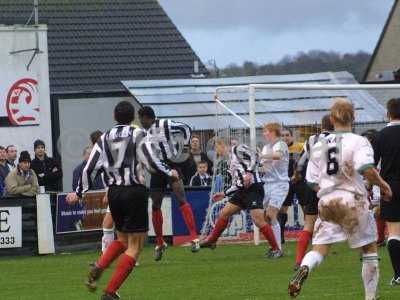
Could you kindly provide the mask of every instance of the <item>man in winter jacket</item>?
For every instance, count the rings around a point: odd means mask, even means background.
[[[6,178],[5,182],[6,186],[6,190],[8,195],[22,195],[31,197],[36,195],[39,191],[38,179],[35,173],[31,168],[31,159],[29,153],[26,151],[22,151],[20,155],[19,162],[17,168],[10,172]]]
[[[34,145],[35,159],[33,159],[32,164],[32,168],[38,176],[39,186],[44,186],[46,191],[58,191],[62,190],[61,185],[62,174],[62,170],[60,164],[54,159],[46,155],[45,144],[42,140],[35,140]]]

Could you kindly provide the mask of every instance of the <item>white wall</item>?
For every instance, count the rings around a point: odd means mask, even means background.
[[[135,107],[136,112],[139,105],[130,97],[110,97],[108,98],[65,99],[59,99],[59,106],[60,137],[57,142],[58,152],[61,156],[62,160],[63,175],[63,187],[64,191],[71,191],[72,187],[72,174],[75,167],[82,162],[82,154],[83,150],[89,143],[89,137],[90,133],[96,130],[100,130],[103,132],[114,126],[113,111],[116,104],[123,100],[130,101]]]
[[[49,84],[48,58],[47,37],[47,26],[41,24],[38,29],[39,43],[39,48],[42,53],[38,54],[34,59],[29,70],[25,69],[34,52],[25,52],[17,54],[10,54],[10,52],[15,51],[35,48],[35,29],[30,26],[0,26],[0,117],[7,117],[6,102],[7,96],[11,86],[18,80],[25,78],[32,78],[38,82],[37,89],[33,94],[33,102],[38,102],[40,108],[39,117],[39,125],[31,125],[8,127],[0,127],[0,145],[5,146],[12,144],[16,144],[19,153],[22,150],[28,150],[33,155],[33,141],[39,138],[43,140],[46,144],[48,153],[52,153],[52,145]],[[27,108],[20,107],[22,110]]]

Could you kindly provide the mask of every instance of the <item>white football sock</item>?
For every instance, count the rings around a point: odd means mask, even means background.
[[[275,218],[275,220],[271,222],[271,226],[276,240],[278,246],[281,251],[282,249],[281,232],[281,228],[279,223]]]
[[[107,248],[114,240],[115,238],[114,229],[103,228],[102,245],[102,252],[104,252]]]
[[[362,261],[362,277],[364,285],[365,291],[365,300],[375,300],[376,298],[377,291],[379,279],[379,259],[377,253],[372,253],[368,254],[363,254]]]
[[[309,272],[310,271],[321,264],[324,258],[325,257],[318,252],[316,251],[309,251],[305,256],[302,261],[301,266],[306,266],[309,268]]]

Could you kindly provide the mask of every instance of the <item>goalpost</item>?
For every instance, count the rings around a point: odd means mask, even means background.
[[[216,120],[215,136],[223,136],[249,145],[255,151],[259,150],[263,142],[258,131],[266,120],[280,123],[284,126],[292,127],[295,121],[288,125],[285,120],[273,116],[275,112],[269,113],[268,109],[269,101],[275,103],[279,106],[280,101],[284,102],[287,95],[280,95],[287,93],[292,102],[299,100],[320,100],[319,98],[329,101],[336,97],[347,97],[351,101],[356,103],[356,114],[363,110],[371,118],[363,117],[356,125],[356,131],[360,132],[364,128],[373,126],[379,129],[386,125],[384,110],[368,92],[393,91],[391,98],[400,97],[400,84],[279,84],[249,84],[247,85],[223,86],[215,88]],[[325,107],[321,108],[309,109],[313,117],[307,118],[307,110],[301,111],[296,111],[296,115],[300,115],[305,119],[304,124],[295,124],[294,126],[301,131],[304,139],[310,135],[317,133],[320,118],[314,116],[329,113],[325,102]],[[225,203],[215,204],[210,199],[210,203],[205,223],[203,225],[202,234],[207,235],[212,228],[218,212]],[[229,240],[241,240],[238,236],[238,232],[242,233],[236,221],[232,220],[233,226],[237,228],[233,230],[228,227],[224,234],[225,238]],[[212,191],[221,190],[221,184],[216,166],[222,161],[217,158],[215,159]],[[252,238],[255,244],[259,244],[260,240],[258,228],[254,227]],[[241,224],[249,225],[249,219],[241,212]],[[270,93],[265,98],[259,100],[257,93]],[[257,108],[265,106],[264,111]],[[299,208],[295,213],[299,214],[301,210]],[[308,132],[304,128],[311,128]],[[288,115],[284,110],[282,114]]]

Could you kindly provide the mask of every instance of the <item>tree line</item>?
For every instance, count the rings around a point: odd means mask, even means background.
[[[243,76],[266,75],[277,75],[292,74],[311,73],[331,71],[333,72],[340,71],[347,71],[352,74],[360,83],[362,80],[371,56],[369,53],[362,51],[355,53],[347,53],[343,54],[332,51],[312,50],[308,52],[300,52],[293,56],[287,55],[276,63],[261,64],[249,61],[245,61],[242,65],[232,63],[223,68],[219,69],[214,61],[209,61],[208,67],[211,77],[232,77]]]

